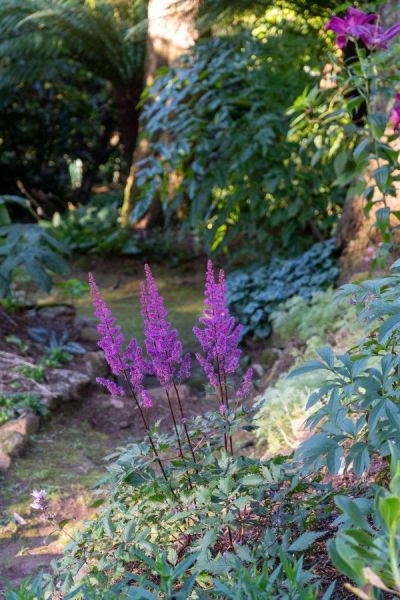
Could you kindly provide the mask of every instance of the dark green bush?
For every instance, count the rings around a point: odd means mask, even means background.
[[[319,242],[299,257],[287,260],[275,258],[266,266],[256,266],[247,272],[239,271],[227,278],[227,289],[230,308],[244,327],[243,335],[253,335],[259,338],[264,338],[271,334],[272,328],[270,318],[271,313],[282,303],[294,296],[300,296],[307,300],[311,299],[315,293],[332,285],[336,282],[339,272],[335,257],[335,242],[333,238],[324,242]]]
[[[132,241],[130,229],[121,227],[118,221],[120,208],[122,200],[120,191],[116,193],[98,194],[94,195],[88,204],[79,206],[75,209],[69,211],[62,215],[56,214],[53,219],[53,225],[55,230],[72,252],[97,254],[99,253],[110,254],[114,253],[135,254],[139,252],[136,246]]]

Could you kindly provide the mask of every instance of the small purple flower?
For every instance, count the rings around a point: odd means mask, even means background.
[[[46,509],[46,499],[47,493],[43,490],[33,490],[31,494],[34,500],[31,504],[30,506],[35,509],[37,510],[41,510],[42,511]]]
[[[221,404],[219,408],[219,411],[222,416],[224,416],[227,412],[227,408],[225,404]]]
[[[237,390],[236,394],[237,398],[242,399],[244,399],[249,395],[251,387],[253,375],[253,369],[249,368],[246,372],[242,381],[241,387]]]
[[[361,38],[369,33],[366,27],[378,19],[378,14],[367,14],[353,7],[349,7],[346,16],[342,18],[335,16],[331,17],[325,27],[325,28],[333,31],[336,35],[336,43],[339,48],[342,48],[346,45],[349,38]]]
[[[396,96],[396,102],[392,110],[390,117],[390,121],[392,122],[394,129],[395,132],[398,132],[400,129],[400,94],[399,92]]]
[[[332,30],[336,35],[336,43],[339,48],[343,48],[347,43],[349,39],[360,39],[367,47],[372,49],[377,48],[388,49],[387,45],[389,41],[400,33],[400,23],[396,24],[385,30],[376,23],[378,15],[374,13],[367,14],[353,7],[350,7],[344,19],[333,15],[326,25],[326,29]]]
[[[113,399],[118,397],[119,396],[123,396],[125,393],[125,389],[120,386],[113,381],[109,379],[100,377],[97,377],[96,380],[97,383],[105,387]]]

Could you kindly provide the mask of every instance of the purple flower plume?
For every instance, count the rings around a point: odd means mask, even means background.
[[[369,49],[377,48],[388,49],[387,45],[389,41],[400,33],[400,24],[396,24],[385,30],[377,24],[378,15],[374,13],[369,14],[350,6],[344,18],[333,16],[326,25],[326,29],[332,30],[336,35],[336,43],[338,47],[343,48],[351,38],[361,40]]]
[[[144,408],[151,408],[153,404],[150,394],[143,389],[143,381],[144,373],[150,370],[147,361],[144,360],[143,355],[143,351],[141,347],[133,337],[129,343],[123,356],[123,358],[126,368],[129,372],[129,380],[135,393],[136,394],[142,396],[142,403]]]
[[[91,291],[93,305],[95,308],[95,315],[99,320],[97,330],[101,336],[98,346],[103,350],[106,360],[109,365],[111,370],[114,375],[119,375],[124,371],[125,367],[121,358],[122,350],[124,339],[120,326],[116,325],[116,321],[104,300],[96,284],[93,274],[89,272],[89,283]]]
[[[208,260],[205,290],[205,308],[199,321],[205,328],[194,327],[193,331],[200,342],[204,355],[197,353],[196,357],[203,368],[211,385],[216,386],[219,382],[218,378],[235,372],[238,367],[241,352],[238,347],[242,326],[235,324],[235,320],[230,314],[227,305],[224,272],[220,269],[218,281],[215,281],[213,266],[211,260]]]
[[[46,507],[46,499],[47,493],[43,490],[33,490],[31,494],[32,498],[33,496],[33,501],[30,506],[35,509],[43,511]]]
[[[178,331],[171,329],[171,323],[167,320],[168,312],[164,305],[163,299],[159,292],[158,288],[149,266],[145,264],[145,281],[141,286],[141,300],[142,314],[144,323],[145,345],[147,353],[150,359],[151,370],[158,379],[161,385],[167,388],[171,386],[176,374],[177,367],[181,365],[179,379],[187,378],[190,374],[190,356],[185,358],[182,363],[182,345],[178,338]]]
[[[148,366],[143,357],[142,349],[134,338],[130,341],[125,351],[123,349],[124,337],[119,326],[105,302],[96,284],[93,274],[89,272],[89,283],[92,297],[92,301],[95,308],[95,316],[100,320],[97,329],[101,336],[98,346],[102,349],[112,372],[116,376],[129,373],[129,381],[135,393],[142,398],[142,403],[145,408],[152,407],[152,401],[150,396],[143,388],[143,379],[144,373],[148,370]],[[108,379],[98,378],[97,382],[106,387],[112,397],[124,394],[124,389],[114,382]]]

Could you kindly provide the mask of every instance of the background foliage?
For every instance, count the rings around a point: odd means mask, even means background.
[[[250,30],[200,42],[179,66],[168,70],[146,93],[142,118],[152,155],[137,165],[141,197],[132,214],[133,222],[146,211],[156,195],[160,194],[167,215],[172,216],[178,208],[186,215],[190,225],[203,229],[211,248],[236,250],[239,255],[245,241],[247,255],[253,248],[267,256],[272,250],[297,253],[315,241],[329,236],[340,206],[340,198],[330,187],[332,173],[328,164],[312,165],[308,148],[287,140],[289,120],[284,111],[319,72],[320,53],[326,52],[326,39],[316,37],[316,32],[321,25],[321,20],[304,20],[289,11],[261,18]]]

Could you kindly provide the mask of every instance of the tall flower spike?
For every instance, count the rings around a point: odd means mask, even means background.
[[[89,282],[91,293],[93,306],[95,307],[95,315],[99,320],[97,330],[101,336],[98,346],[103,350],[106,360],[109,365],[111,370],[114,375],[119,375],[124,371],[125,366],[121,358],[122,350],[124,339],[120,326],[116,325],[116,321],[104,300],[98,288],[92,273],[89,273]]]
[[[109,379],[100,377],[96,377],[96,381],[99,385],[103,385],[107,390],[111,396],[113,398],[117,398],[118,396],[122,396],[125,394],[125,390],[120,386],[113,381]]]
[[[142,399],[142,406],[148,408],[152,406],[152,401],[150,395],[143,390],[143,376],[147,367],[142,355],[142,350],[135,339],[131,339],[124,353],[122,348],[124,339],[120,326],[116,325],[116,321],[104,300],[96,284],[93,274],[89,273],[89,283],[91,290],[93,304],[95,308],[95,315],[99,320],[97,327],[98,332],[102,335],[98,345],[102,349],[113,374],[117,376],[125,373],[129,373],[129,380],[136,395]],[[123,388],[110,379],[98,378],[97,382],[106,387],[112,397],[124,395],[125,391]]]
[[[218,281],[215,281],[213,266],[210,259],[207,266],[205,293],[205,308],[199,320],[205,328],[194,327],[193,331],[200,342],[204,355],[197,353],[196,357],[203,368],[211,385],[217,385],[219,376],[234,373],[238,367],[241,352],[238,347],[242,326],[235,324],[234,318],[230,315],[226,300],[225,279],[223,270],[220,270]]]
[[[171,329],[171,323],[167,320],[168,312],[164,306],[164,302],[153,276],[149,266],[145,264],[145,282],[141,286],[141,298],[142,314],[144,323],[145,345],[147,353],[150,359],[152,369],[162,386],[167,388],[172,385],[176,372],[176,367],[182,363],[182,345],[178,338],[178,332]]]

